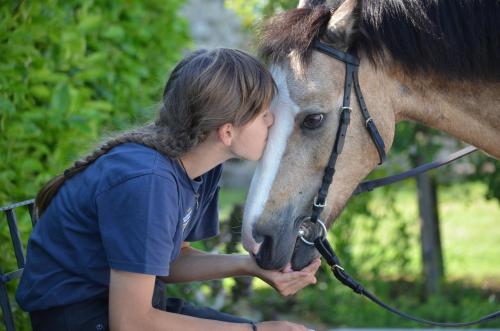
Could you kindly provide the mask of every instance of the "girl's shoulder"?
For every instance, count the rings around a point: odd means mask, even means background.
[[[89,175],[97,176],[100,179],[102,186],[109,187],[125,181],[139,176],[152,175],[166,177],[175,180],[178,176],[178,171],[176,170],[175,161],[164,156],[157,151],[153,149],[143,145],[135,143],[126,143],[115,147],[108,152],[97,159],[89,168]]]

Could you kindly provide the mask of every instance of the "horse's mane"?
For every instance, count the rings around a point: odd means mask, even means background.
[[[500,0],[376,0],[358,0],[358,9],[354,13],[358,28],[352,39],[352,45],[365,54],[376,65],[385,64],[389,58],[395,61],[406,73],[432,73],[452,78],[492,80],[500,80]],[[320,36],[325,36],[326,27],[331,16],[329,7],[319,6],[312,9],[305,8],[286,11],[270,19],[262,29],[260,48],[263,57],[274,62],[282,60],[293,50],[304,64],[308,62],[311,52],[311,43]]]

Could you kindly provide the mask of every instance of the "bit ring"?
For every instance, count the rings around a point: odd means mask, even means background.
[[[305,244],[310,246],[314,246],[314,242],[312,242],[308,240],[304,237],[304,233],[305,234],[303,230],[299,230],[298,236]],[[316,221],[320,224],[322,232],[319,237],[326,236],[327,232],[327,230],[325,224],[319,219]],[[306,217],[303,222],[311,219],[311,217]]]

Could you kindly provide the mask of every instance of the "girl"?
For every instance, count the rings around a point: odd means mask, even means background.
[[[284,295],[292,294],[307,285],[316,281],[314,275],[319,266],[318,259],[300,272],[267,271],[259,268],[251,257],[242,255],[220,255],[203,253],[190,247],[189,242],[215,236],[218,231],[218,185],[223,161],[234,157],[256,160],[261,157],[273,118],[268,108],[277,89],[270,74],[256,59],[238,50],[218,49],[212,51],[200,50],[183,59],[172,72],[165,88],[158,118],[153,124],[125,133],[105,142],[102,146],[47,183],[37,195],[36,203],[39,220],[28,243],[27,262],[16,296],[21,307],[30,312],[34,330],[220,330],[306,330],[303,326],[286,322],[265,322],[257,324],[247,320],[208,309],[197,308],[179,300],[152,301],[157,276],[164,282],[186,282],[245,275],[258,276]]]

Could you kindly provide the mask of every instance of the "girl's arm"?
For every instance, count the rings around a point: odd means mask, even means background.
[[[133,330],[181,330],[185,331],[196,330],[235,330],[248,331],[253,330],[249,324],[239,324],[217,321],[202,319],[184,315],[166,312],[153,308],[151,303],[153,294],[155,276],[121,271],[111,269],[110,278],[109,307],[109,313],[110,329],[122,331]]]
[[[320,265],[319,259],[315,260],[307,267],[300,271],[285,272],[265,270],[260,268],[250,256],[237,254],[212,254],[203,252],[190,247],[189,243],[185,242],[182,247],[180,255],[170,266],[170,275],[166,277],[160,277],[163,281],[172,283],[198,281],[217,279],[228,277],[241,276],[255,276],[260,278],[272,286],[284,296],[293,295],[299,290],[308,285],[316,282],[315,274]]]
[[[152,299],[154,286],[155,276],[128,272],[111,269],[110,276],[109,301],[109,317],[110,329],[114,331],[143,330],[149,330],[153,331],[166,330],[199,331],[199,330],[242,331],[251,331],[253,327],[249,324],[232,323],[203,319],[179,314],[171,313],[156,309],[152,307]],[[258,324],[258,331],[303,331],[308,330],[303,326],[287,322],[275,321],[277,322],[264,322]]]

